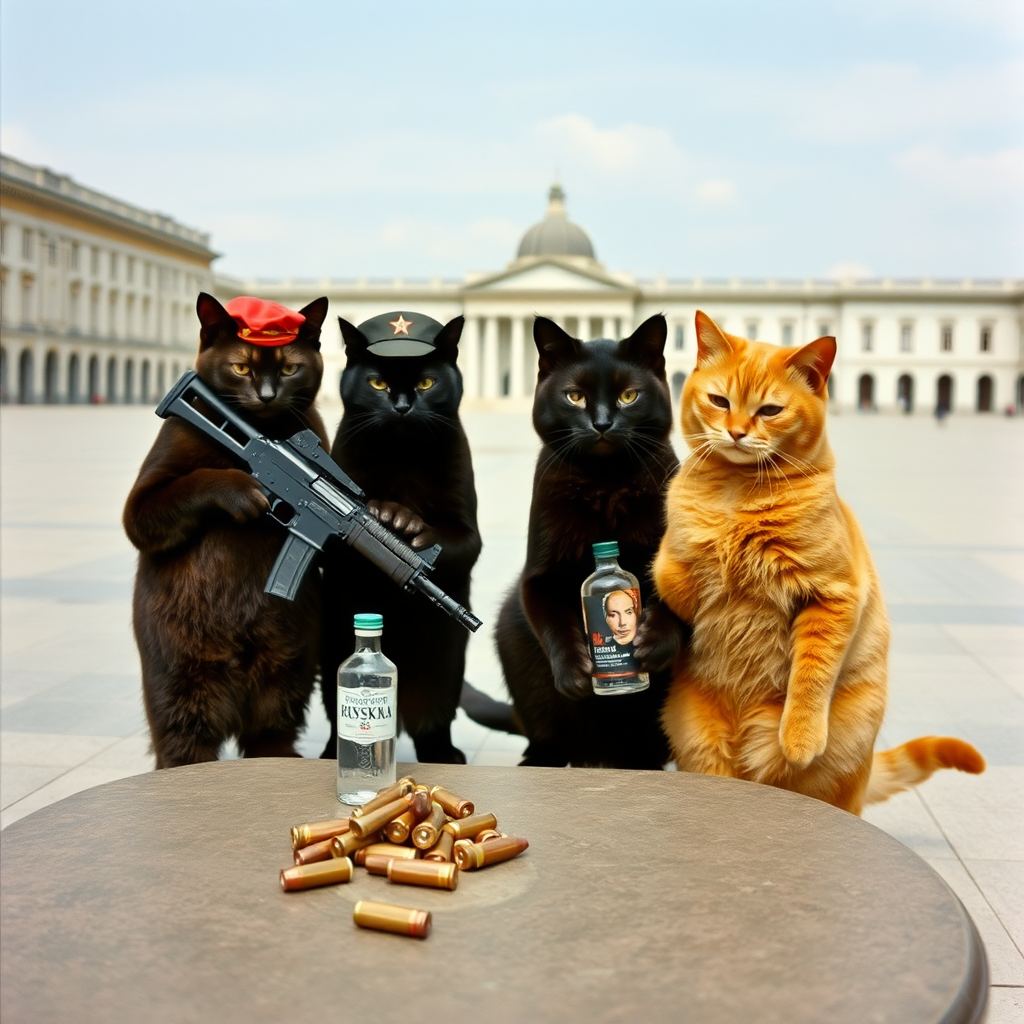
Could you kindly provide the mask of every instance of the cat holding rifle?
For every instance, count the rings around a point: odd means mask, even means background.
[[[543,444],[536,466],[528,532],[526,565],[502,606],[494,635],[505,679],[514,703],[514,718],[530,741],[522,765],[559,767],[565,765],[660,769],[669,757],[658,716],[668,681],[667,672],[653,673],[648,691],[616,696],[595,696],[591,682],[592,666],[581,617],[580,586],[594,569],[592,544],[616,539],[622,567],[639,578],[645,618],[662,619],[656,648],[647,649],[666,667],[686,637],[683,626],[657,604],[648,573],[663,529],[664,490],[678,463],[669,441],[672,419],[664,356],[666,318],[656,314],[621,341],[602,339],[582,344],[549,319],[537,317],[533,330],[540,361],[532,420]]]
[[[431,579],[462,605],[469,606],[470,574],[481,550],[473,469],[468,442],[458,414],[463,382],[456,363],[463,322],[461,315],[444,325],[420,313],[398,311],[377,316],[356,326],[339,317],[347,361],[339,387],[345,408],[330,455],[366,493],[369,510],[421,555],[440,543],[441,547]],[[400,725],[413,739],[418,760],[439,763],[465,763],[465,756],[451,742],[450,727],[459,703],[468,637],[467,630],[421,596],[404,593],[353,550],[336,543],[326,551],[324,563],[324,621],[321,659],[323,704],[333,728],[322,757],[336,757],[337,668],[351,652],[351,623],[355,612],[382,614],[388,655],[396,664],[399,672],[398,703]]]
[[[693,453],[672,483],[667,496],[667,528],[653,569],[659,596],[678,617],[693,625],[692,642],[676,657],[663,719],[678,769],[762,782],[815,797],[853,813],[923,781],[941,767],[978,774],[986,765],[978,750],[956,738],[927,736],[875,754],[874,745],[886,706],[889,626],[875,568],[855,517],[837,495],[826,429],[827,381],[836,351],[835,338],[822,337],[796,350],[754,342],[722,332],[704,313],[695,314],[699,356],[682,396],[682,428]],[[657,646],[658,622],[642,625],[639,648]]]
[[[122,523],[139,553],[133,605],[133,625],[141,659],[144,701],[158,768],[214,760],[223,741],[234,736],[244,756],[292,756],[315,678],[320,616],[319,580],[310,572],[294,603],[265,595],[263,586],[288,534],[267,514],[268,501],[256,480],[228,452],[185,421],[172,416],[164,422],[127,500]],[[242,296],[224,306],[205,292],[196,301],[201,328],[196,368],[202,381],[270,438],[281,440],[309,428],[326,444],[326,431],[314,404],[323,371],[319,337],[329,302],[321,297],[297,312],[264,300]]]

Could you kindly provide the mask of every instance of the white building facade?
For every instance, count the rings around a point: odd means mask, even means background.
[[[329,296],[331,313],[324,330],[325,386],[335,395],[345,360],[335,315],[357,323],[388,310],[416,310],[443,322],[461,313],[467,318],[459,356],[468,405],[510,409],[530,404],[538,365],[532,337],[534,315],[548,316],[577,338],[622,337],[649,316],[662,312],[668,320],[667,371],[676,398],[695,363],[694,312],[702,308],[728,333],[793,347],[827,334],[836,336],[839,347],[830,387],[836,408],[934,413],[938,405],[955,412],[1024,410],[1024,280],[761,280],[638,280],[628,274],[607,272],[596,259],[587,233],[567,219],[561,188],[554,186],[545,219],[526,231],[515,259],[502,271],[455,280],[395,281],[277,281],[216,278],[217,293],[223,302],[239,294],[259,295],[298,309],[321,294]]]
[[[197,346],[196,295],[213,289],[209,235],[184,226],[169,217],[141,209],[77,184],[71,178],[0,156],[0,364],[3,400],[22,403],[135,402],[155,403],[181,372],[193,363]]]

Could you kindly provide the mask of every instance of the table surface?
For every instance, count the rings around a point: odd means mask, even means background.
[[[501,1020],[550,1021],[857,1022],[973,1022],[983,1019],[987,990],[987,960],[974,926],[954,894],[921,859],[880,830],[821,802],[750,783],[687,774],[601,770],[401,765],[420,782],[443,785],[497,815],[503,832],[528,837],[531,847],[519,859],[461,876],[456,892],[399,886],[359,870],[351,884],[285,894],[279,889],[278,870],[291,863],[289,826],[341,815],[330,761],[254,759],[189,766],[125,779],[79,793],[15,823],[2,832],[0,1014],[6,1024],[53,1021],[314,1021],[355,1014],[380,1021]],[[357,899],[375,899],[432,910],[434,933],[425,941],[356,929],[351,910]]]

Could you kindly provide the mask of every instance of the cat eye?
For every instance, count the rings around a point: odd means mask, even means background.
[[[713,394],[709,394],[708,396],[711,402],[716,406],[723,409],[729,409],[730,405],[729,401],[725,397]]]
[[[577,390],[572,390],[565,392],[566,399],[572,404],[581,408],[585,408],[587,404],[586,398],[583,393]]]
[[[639,393],[636,389],[630,388],[623,391],[618,398],[618,404],[621,406],[632,404],[637,398]]]
[[[247,376],[250,372],[250,368],[248,364],[240,363],[233,363],[232,368],[233,372],[240,376]]]
[[[369,377],[369,383],[372,388],[379,391],[388,391],[389,389],[387,382],[381,378],[377,377]]]
[[[767,417],[771,417],[779,414],[783,409],[783,407],[775,405],[766,405],[759,408],[757,415]]]
[[[425,377],[416,384],[416,391],[426,391],[433,387],[436,382],[435,378]]]
[[[299,364],[284,364],[280,370],[281,376],[293,376],[299,369]]]

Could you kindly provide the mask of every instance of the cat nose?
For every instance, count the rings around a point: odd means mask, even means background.
[[[596,430],[602,434],[609,430],[612,424],[608,409],[603,406],[598,406],[595,413],[593,424]]]
[[[400,393],[395,397],[393,404],[395,411],[404,416],[411,408],[411,403],[407,395]]]
[[[271,402],[276,397],[276,390],[270,382],[261,382],[257,389],[257,395],[262,402],[267,403]]]
[[[733,439],[733,440],[737,442],[746,436],[746,432],[734,430],[730,429],[728,432]]]

